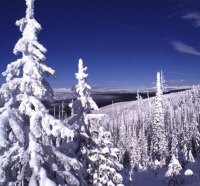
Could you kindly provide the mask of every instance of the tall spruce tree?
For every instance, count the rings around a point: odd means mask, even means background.
[[[54,75],[54,70],[44,64],[46,48],[37,41],[37,33],[42,29],[40,24],[34,19],[34,0],[26,0],[27,9],[26,10],[26,17],[25,17],[15,22],[22,33],[22,37],[16,44],[14,48],[14,54],[22,53],[22,57],[8,65],[6,70],[2,75],[6,77],[6,81],[1,87],[0,91],[4,104],[0,109],[0,185],[19,185],[42,186],[67,185],[79,185],[79,182],[74,171],[80,168],[81,164],[74,158],[70,146],[65,143],[62,148],[56,145],[57,137],[61,138],[65,141],[68,141],[73,138],[74,134],[71,130],[64,126],[62,122],[56,119],[48,113],[48,111],[42,103],[41,100],[52,98],[53,92],[47,81],[44,78],[44,74]]]
[[[157,75],[156,94],[155,102],[155,106],[154,121],[152,125],[152,131],[151,148],[152,161],[158,160],[163,166],[165,163],[165,161],[168,154],[168,145],[166,136],[165,131],[164,119],[163,106],[162,95],[163,97],[162,89],[160,72],[158,72]]]
[[[110,141],[111,137],[110,133],[105,131],[105,130],[102,126],[98,126],[98,122],[104,115],[91,112],[93,111],[98,111],[98,107],[90,95],[91,87],[87,84],[86,79],[89,75],[85,73],[88,67],[84,67],[82,58],[80,59],[78,65],[78,73],[75,74],[78,82],[74,90],[75,100],[69,105],[73,110],[74,114],[69,120],[69,124],[73,125],[76,132],[75,138],[76,140],[76,145],[74,145],[74,149],[78,158],[83,165],[82,177],[86,180],[81,185],[97,185],[95,186],[104,185],[114,185],[122,183],[122,177],[118,172],[117,174],[117,170],[122,168],[118,161],[119,150],[113,146],[112,142]]]

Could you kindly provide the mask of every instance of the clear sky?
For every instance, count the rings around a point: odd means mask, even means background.
[[[56,88],[63,87],[70,88],[75,82],[75,78],[74,74],[77,70],[77,63],[79,58],[82,58],[88,68],[89,77],[88,81],[90,85],[100,87],[136,88],[149,87],[153,86],[157,71],[163,70],[168,85],[188,85],[200,83],[200,0],[36,0],[35,7],[35,19],[42,25],[43,29],[38,36],[38,40],[48,49],[46,64],[56,69],[57,79],[52,78],[48,79],[52,87]],[[21,36],[19,29],[15,25],[15,21],[25,16],[25,0],[1,0],[0,9],[0,71],[3,72],[8,64],[21,56],[15,56],[12,52],[15,44]]]

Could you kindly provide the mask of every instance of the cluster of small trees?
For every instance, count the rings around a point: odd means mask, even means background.
[[[100,125],[98,129],[95,125],[95,120],[99,120],[105,115],[99,114],[92,114],[91,110],[98,110],[97,106],[90,96],[90,87],[86,82],[87,75],[85,72],[87,68],[83,66],[83,61],[79,59],[79,68],[76,77],[78,81],[74,91],[77,99],[70,105],[74,113],[67,124],[51,116],[43,104],[42,100],[51,100],[53,95],[53,91],[44,77],[45,74],[50,75],[54,75],[54,70],[44,64],[46,48],[37,41],[37,33],[41,30],[41,26],[34,18],[34,0],[26,0],[27,9],[26,10],[26,16],[16,22],[22,33],[22,37],[15,46],[14,50],[14,54],[22,53],[22,57],[8,65],[6,70],[3,74],[7,80],[1,87],[0,92],[1,100],[3,104],[0,111],[0,185],[16,185],[21,186],[25,185],[36,186],[75,185],[121,185],[122,181],[122,177],[118,172],[122,167],[118,160],[119,151],[111,141],[111,134]]]

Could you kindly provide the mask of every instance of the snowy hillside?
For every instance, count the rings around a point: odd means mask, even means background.
[[[106,114],[109,116],[101,123],[104,125],[111,131],[114,143],[122,150],[122,160],[124,163],[125,167],[132,162],[134,162],[134,167],[136,171],[134,178],[139,184],[138,180],[141,174],[148,176],[150,180],[156,178],[150,176],[149,174],[145,172],[141,173],[137,171],[141,169],[145,170],[154,165],[152,148],[151,148],[153,136],[153,126],[155,121],[156,105],[156,97],[146,99],[140,99],[136,101],[118,103],[101,108],[101,112]],[[169,95],[163,95],[163,105],[164,129],[166,136],[167,144],[166,149],[167,147],[167,165],[170,161],[170,157],[173,153],[180,162],[184,172],[190,163],[194,163],[193,167],[199,167],[199,160],[197,157],[199,154],[199,144],[200,138],[199,127],[200,117],[199,119],[200,107],[200,87],[196,85],[193,89],[181,92],[168,94]],[[194,168],[197,175],[200,173],[198,168]],[[129,155],[124,160],[124,153]],[[164,177],[164,173],[161,173],[160,177]],[[144,180],[142,177],[140,181]],[[163,182],[163,180],[159,183]]]

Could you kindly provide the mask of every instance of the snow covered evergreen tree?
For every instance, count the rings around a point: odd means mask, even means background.
[[[123,164],[126,164],[126,162],[124,162],[124,156],[127,150],[127,148],[131,147],[130,146],[130,143],[133,141],[129,140],[127,135],[128,135],[126,128],[124,118],[125,120],[124,116],[121,117],[121,121],[120,125],[121,123],[119,130],[119,148],[121,153],[120,156],[120,161],[123,161]]]
[[[139,90],[137,90],[137,94],[136,98],[137,100],[141,100],[142,98],[143,97],[139,94]]]
[[[139,132],[138,141],[138,150],[139,162],[141,166],[142,169],[146,169],[149,163],[148,149],[148,145],[147,138],[145,134],[145,130],[144,127],[142,127]]]
[[[88,156],[92,163],[89,167],[88,171],[89,175],[89,185],[99,186],[100,185],[106,185],[111,186],[118,185],[120,184],[122,186],[122,182],[123,178],[122,177],[118,172],[119,171],[123,168],[121,164],[119,162],[119,156],[120,152],[119,149],[115,148],[112,142],[111,141],[111,136],[110,132],[106,131],[103,127],[99,126],[100,127],[93,127],[93,130],[91,130],[92,138],[96,145],[91,149],[90,148]]]
[[[197,154],[199,151],[200,135],[200,133],[198,127],[199,125],[197,121],[196,122],[196,117],[194,113],[193,112],[192,119],[191,123],[188,124],[190,125],[189,129],[188,134],[189,132],[189,140],[191,141],[190,150],[193,150],[194,154],[194,155],[198,155]]]
[[[188,162],[195,162],[193,154],[196,155],[199,150],[200,135],[198,127],[199,124],[196,121],[196,117],[194,113],[192,113],[192,117],[189,119],[188,120],[188,116],[185,108],[181,110],[183,110],[185,114],[185,116],[183,116],[183,123],[182,121],[183,126],[181,132],[181,149],[180,158],[182,165],[184,165]]]
[[[133,130],[132,133],[132,135],[129,135],[128,138],[127,149],[129,149],[130,153],[130,162],[132,169],[136,169],[137,170],[139,166],[139,157],[140,155],[138,151],[139,150],[138,146],[138,142],[137,137],[136,130]]]
[[[161,69],[160,75],[161,89],[163,93],[166,89],[167,85],[166,86],[166,81],[162,70]]]
[[[75,87],[74,92],[76,99],[69,105],[73,110],[74,114],[69,120],[69,124],[73,125],[76,132],[75,138],[76,140],[76,146],[74,146],[78,159],[82,162],[84,171],[82,175],[85,180],[81,185],[115,185],[122,182],[122,178],[120,174],[118,174],[116,170],[122,168],[118,161],[118,156],[119,150],[113,146],[110,140],[111,136],[109,132],[105,132],[105,130],[100,126],[98,126],[97,121],[101,119],[105,115],[94,113],[93,114],[91,110],[98,111],[98,107],[90,95],[91,87],[86,83],[86,79],[89,75],[85,73],[88,67],[84,67],[82,58],[80,59],[78,65],[78,73],[75,74],[78,81],[77,85]]]
[[[152,125],[152,126],[151,153],[152,159],[153,161],[158,160],[163,166],[165,163],[165,161],[168,154],[168,145],[165,130],[164,120],[163,105],[162,97],[163,95],[161,87],[162,87],[161,83],[161,79],[160,72],[158,72],[157,75],[157,82],[156,86],[157,90],[156,90],[155,109],[154,121]]]
[[[172,134],[171,145],[171,156],[175,156],[173,157],[178,158],[178,142],[177,135],[175,131],[174,130]]]
[[[22,33],[22,37],[16,44],[14,48],[14,54],[21,53],[23,57],[7,65],[6,71],[2,75],[6,77],[6,81],[1,87],[0,91],[4,104],[0,109],[0,185],[17,185],[44,186],[67,185],[79,185],[79,181],[76,177],[76,170],[80,168],[81,164],[72,156],[74,156],[69,145],[66,143],[58,147],[57,138],[61,138],[65,141],[69,141],[74,137],[74,133],[69,129],[60,121],[51,116],[41,101],[42,100],[51,98],[53,94],[52,90],[48,83],[44,78],[44,74],[54,75],[54,70],[44,64],[46,48],[37,41],[37,33],[41,30],[41,26],[34,18],[34,0],[26,0],[27,9],[26,10],[26,17],[25,17],[15,22]]]

